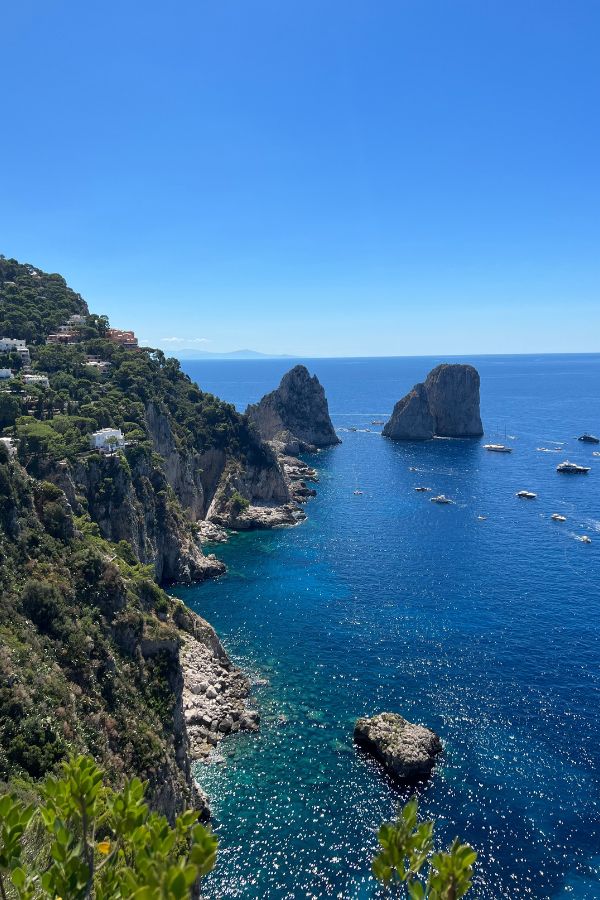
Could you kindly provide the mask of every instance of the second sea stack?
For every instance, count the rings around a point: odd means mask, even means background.
[[[480,414],[480,376],[473,366],[465,364],[440,364],[429,373],[425,382],[415,385],[411,391],[395,405],[392,415],[383,430],[383,435],[398,440],[428,440],[436,436],[445,437],[478,437],[484,434]]]
[[[305,366],[297,365],[284,375],[278,388],[263,397],[259,403],[248,406],[246,413],[257,429],[262,439],[266,441],[274,441],[286,445],[286,451],[293,454],[303,451],[327,447],[340,443],[330,419],[327,400],[322,386],[316,376],[311,377]]]

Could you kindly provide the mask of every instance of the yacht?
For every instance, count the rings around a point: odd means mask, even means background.
[[[582,442],[596,444],[600,444],[600,438],[595,436],[585,433],[577,439]]]
[[[501,453],[512,453],[512,448],[506,446],[501,444],[487,444],[483,446],[487,451]]]
[[[430,502],[433,502],[439,504],[453,504],[454,501],[442,494],[435,497],[430,498]]]
[[[525,490],[521,490],[516,493],[517,497],[524,499],[534,499],[538,496],[536,493]]]
[[[566,521],[566,517],[563,515],[556,513],[551,514],[551,519],[558,522],[562,522]]]
[[[590,471],[590,467],[581,466],[574,463],[567,461],[565,461],[557,466],[557,472],[561,473],[580,474],[586,474]]]

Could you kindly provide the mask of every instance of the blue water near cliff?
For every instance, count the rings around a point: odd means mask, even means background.
[[[375,897],[378,893],[368,875],[377,824],[393,815],[404,794],[387,781],[379,768],[352,748],[352,729],[356,716],[390,709],[432,727],[443,737],[446,752],[432,779],[421,791],[421,812],[437,817],[442,842],[458,834],[479,849],[475,897],[600,898],[600,593],[600,456],[574,438],[585,430],[600,432],[600,356],[534,356],[471,358],[480,371],[486,439],[510,443],[515,452],[505,456],[485,452],[479,440],[397,444],[382,438],[370,420],[387,417],[396,401],[436,363],[436,359],[314,360],[307,363],[325,385],[333,421],[344,444],[318,455],[318,497],[307,506],[308,520],[298,528],[240,535],[215,551],[229,565],[228,575],[215,583],[177,590],[187,603],[215,625],[232,657],[256,679],[268,680],[253,691],[262,715],[262,732],[224,741],[225,764],[199,767],[199,779],[210,795],[221,846],[218,866],[205,891],[210,898]],[[184,363],[184,368],[203,387],[242,408],[276,386],[290,361],[220,362]],[[565,458],[593,466],[589,476],[560,476],[554,467]],[[455,506],[437,506],[412,488],[420,483],[455,499]],[[536,501],[518,501],[514,492],[523,488],[538,492]],[[553,511],[568,516],[563,524],[551,521]],[[538,452],[541,447],[560,447],[560,452]]]

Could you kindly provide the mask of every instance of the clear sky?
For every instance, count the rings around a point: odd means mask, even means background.
[[[95,311],[108,313],[114,325],[134,328],[142,339],[165,348],[195,347],[216,351],[242,348],[303,355],[381,355],[600,350],[600,3],[595,0],[189,0],[169,3],[63,0],[23,0],[2,5],[0,75],[2,87],[0,252],[63,274]]]

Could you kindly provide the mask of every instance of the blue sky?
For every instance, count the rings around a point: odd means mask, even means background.
[[[221,0],[165,3],[23,0],[3,6],[0,69],[3,97],[0,251],[61,274],[118,327],[133,327],[143,340],[168,348],[196,347],[214,351],[242,348],[307,355],[379,355],[598,350],[600,327],[600,4],[595,0],[410,0]]]

